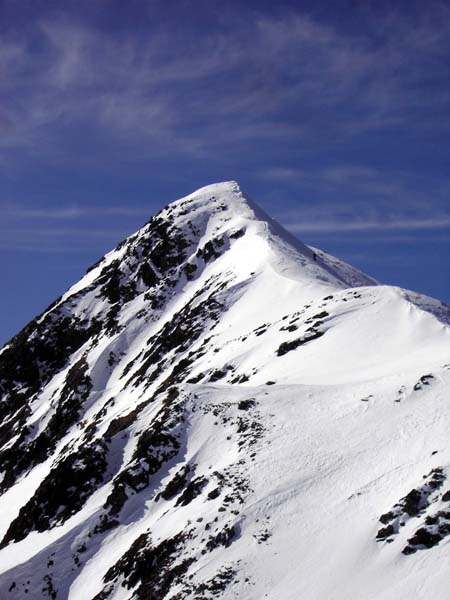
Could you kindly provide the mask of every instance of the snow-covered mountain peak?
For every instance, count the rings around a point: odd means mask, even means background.
[[[202,286],[201,273],[211,276],[215,273],[222,278],[225,272],[233,273],[235,282],[255,280],[265,273],[286,285],[292,280],[300,283],[314,295],[321,296],[326,289],[342,289],[350,286],[373,285],[377,282],[345,263],[307,246],[293,236],[270,217],[244,194],[235,181],[209,185],[196,191],[185,197],[166,206],[142,228],[124,241],[89,269],[87,274],[62,297],[61,302],[77,295],[110,272],[120,271],[128,284],[143,290],[142,277],[148,282],[158,280],[167,282],[169,278],[174,284],[172,296],[176,295],[179,286],[188,281],[196,281]],[[102,311],[102,306],[97,303],[97,308]]]
[[[448,442],[450,362],[450,309],[436,300],[378,283],[343,262],[295,239],[246,197],[234,181],[207,186],[165,207],[137,232],[92,266],[83,278],[13,338],[0,353],[0,597],[13,600],[114,600],[292,599],[337,600],[348,598],[387,600],[417,596],[433,563],[439,576],[423,597],[446,598],[450,529],[450,467]]]
[[[204,233],[206,228],[211,232],[225,228],[229,228],[238,223],[249,224],[258,220],[251,202],[244,195],[237,182],[232,181],[213,184],[203,187],[183,198],[169,204],[158,214],[162,218],[171,220],[179,227],[183,228],[193,222]]]

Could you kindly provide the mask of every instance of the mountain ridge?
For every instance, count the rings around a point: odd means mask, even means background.
[[[448,555],[446,493],[447,470],[445,426],[449,415],[442,399],[449,387],[450,309],[438,301],[377,282],[333,257],[296,241],[244,196],[236,182],[209,185],[169,205],[89,269],[86,275],[4,347],[0,354],[0,462],[4,476],[0,482],[0,593],[6,597],[91,599],[122,598],[274,598],[342,598],[361,591],[348,577],[358,562],[355,552],[361,543],[368,562],[360,583],[376,590],[371,597],[388,598],[399,572],[406,578],[402,593],[412,592],[423,572],[423,546],[444,559]],[[324,543],[333,548],[332,561],[345,555],[347,564],[323,576],[320,558]],[[339,514],[359,524],[340,551],[335,538],[343,535]],[[380,568],[387,555],[390,575],[382,578]],[[408,557],[409,563],[394,571],[398,557]],[[369,507],[348,500],[369,496]],[[337,500],[321,505],[332,490]],[[309,563],[295,574],[296,560]]]

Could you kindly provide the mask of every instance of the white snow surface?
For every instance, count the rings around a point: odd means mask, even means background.
[[[104,316],[112,303],[99,293],[102,273],[116,260],[126,277],[136,282],[135,296],[119,302],[116,330],[101,329],[95,339],[86,340],[29,400],[27,445],[47,430],[70,369],[84,357],[92,385],[78,415],[45,460],[29,466],[0,498],[0,538],[5,534],[61,460],[108,437],[107,470],[73,514],[58,522],[58,510],[47,526],[31,525],[20,539],[10,541],[0,551],[0,599],[51,598],[75,600],[151,598],[169,600],[214,598],[252,600],[363,600],[447,600],[450,571],[450,537],[443,531],[450,520],[450,479],[450,310],[439,301],[377,282],[343,262],[295,239],[246,198],[235,181],[207,186],[168,206],[157,217],[175,224],[187,239],[184,260],[163,274],[141,248],[152,221],[111,252],[37,321],[44,324],[54,314],[90,319]],[[145,432],[151,432],[160,413],[168,420],[180,444],[176,454],[163,461],[142,488],[125,487],[127,496],[114,526],[99,532],[94,529],[117,479],[131,464]],[[413,490],[420,490],[431,470],[442,472],[442,482],[414,515],[402,514],[400,527],[385,539],[377,540],[377,532],[388,524],[378,521]],[[184,536],[164,565],[137,552],[131,562],[140,573],[132,580],[126,569],[107,576],[143,533],[162,557],[162,542]],[[147,284],[135,277],[135,269],[146,260],[160,279],[171,278],[161,307],[150,303]],[[430,547],[419,543],[410,554],[403,552],[416,532],[440,513],[442,537]],[[164,492],[169,482],[188,465],[187,483],[172,496]],[[199,493],[184,505],[179,501],[189,481],[199,480]],[[68,480],[53,480],[53,486],[76,486],[80,458]],[[154,340],[163,345],[156,361],[144,362]],[[111,424],[137,411],[121,431],[111,436]],[[170,388],[178,390],[172,413],[164,412]],[[208,298],[213,298],[215,315],[201,311]],[[215,255],[204,261],[206,245],[212,244]],[[171,326],[184,340],[174,345]],[[196,267],[189,278],[184,270],[187,262]],[[168,573],[168,586],[154,573]],[[228,540],[218,534],[231,530]]]

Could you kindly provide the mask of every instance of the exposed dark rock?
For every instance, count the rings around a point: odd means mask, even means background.
[[[324,333],[320,331],[313,330],[309,335],[302,338],[298,338],[290,341],[284,342],[280,345],[276,352],[278,356],[282,356],[289,352],[294,350],[303,345],[320,337],[324,335]]]
[[[442,501],[446,502],[450,502],[450,490],[447,490],[442,496]]]
[[[426,386],[430,385],[430,382],[434,379],[434,375],[428,374],[423,376],[419,379],[419,380],[414,386],[414,391],[418,391],[422,389],[425,385]]]
[[[153,287],[158,281],[157,275],[152,267],[147,262],[143,262],[140,266],[138,272],[139,275],[144,284],[148,287]]]
[[[107,452],[107,445],[101,441],[97,441],[92,447],[85,446],[70,454],[58,462],[39,486],[34,495],[20,510],[17,518],[12,522],[1,543],[0,548],[5,547],[9,542],[22,540],[32,531],[44,531],[63,523],[71,516],[80,510],[93,491],[104,481],[107,464],[106,458]]]
[[[0,406],[0,419],[4,420],[8,414],[14,414],[17,408],[17,400],[13,392],[11,405],[8,400],[9,394],[17,389],[18,385],[25,386],[28,396],[35,393],[50,380],[53,375],[65,365],[70,355],[76,351],[85,343],[96,335],[100,329],[100,323],[95,320],[85,324],[75,317],[62,316],[57,310],[54,314],[48,315],[41,321],[37,319],[33,321],[11,340],[0,356],[0,393],[5,396]]]
[[[83,403],[88,397],[92,387],[92,383],[88,374],[88,365],[85,358],[81,358],[70,368],[53,413],[44,431],[39,434],[37,438],[26,444],[27,429],[23,430],[13,445],[0,452],[0,460],[6,472],[3,480],[0,486],[0,490],[5,490],[14,484],[19,475],[33,466],[46,460],[57,444],[65,435],[71,426],[77,422]]]
[[[400,528],[410,518],[419,516],[427,509],[430,504],[430,498],[443,484],[445,480],[445,476],[442,467],[437,467],[424,476],[425,483],[419,487],[413,489],[404,497],[389,511],[381,516],[378,520],[387,526],[378,530],[376,537],[377,541],[383,541],[398,534]],[[416,543],[411,541],[410,546]]]
[[[166,323],[158,333],[149,340],[149,349],[144,353],[141,366],[134,374],[130,381],[137,385],[147,379],[149,384],[160,375],[166,365],[162,362],[165,356],[175,349],[179,354],[188,350],[191,344],[215,324],[219,313],[223,307],[214,297],[214,292],[211,292],[205,300],[198,302],[196,296],[189,302]],[[175,366],[169,377],[168,386],[178,383],[190,363],[184,358],[185,362],[179,361],[179,366]],[[150,369],[152,374],[147,374]]]
[[[229,237],[232,239],[237,239],[241,237],[245,234],[245,228],[242,228],[230,233]]]
[[[382,528],[379,529],[376,536],[377,541],[383,541],[387,539],[395,533],[396,533],[396,530],[392,524],[391,524],[386,527]]]
[[[243,375],[239,375],[233,378],[231,381],[232,384],[239,383],[244,383],[248,381],[249,381],[249,376],[245,374],[241,374]]]
[[[188,484],[183,492],[177,500],[176,506],[184,506],[188,505],[191,501],[201,494],[203,488],[207,485],[208,481],[205,477],[198,477],[194,479]]]
[[[161,467],[167,461],[175,457],[180,449],[180,428],[184,420],[182,406],[174,403],[179,393],[175,388],[171,388],[168,393],[161,409],[147,429],[139,436],[134,453],[131,460],[114,479],[112,490],[106,501],[105,506],[110,516],[117,516],[125,503],[129,495],[135,493],[147,487],[152,477]]]
[[[224,378],[226,376],[227,372],[226,370],[215,369],[211,374],[209,378],[210,382],[214,382]]]
[[[193,275],[198,268],[196,264],[192,263],[186,263],[185,268],[184,266],[184,271],[186,275],[187,279],[191,280],[192,278],[193,280]]]
[[[425,548],[431,548],[436,545],[442,540],[442,536],[436,533],[432,533],[429,529],[423,528],[419,528],[415,533],[408,541],[408,545],[402,550],[403,554],[410,554],[414,553],[418,549],[413,547],[422,546]]]
[[[208,499],[212,500],[216,498],[220,495],[221,491],[221,489],[222,488],[218,487],[209,492],[207,496],[208,498]]]
[[[190,473],[191,469],[189,465],[186,465],[181,468],[169,482],[164,489],[160,494],[161,497],[166,500],[169,500],[179,494],[183,489],[185,487],[188,475]]]
[[[120,579],[122,586],[128,589],[135,589],[133,597],[137,600],[162,600],[168,593],[173,585],[180,581],[193,562],[194,558],[180,559],[181,551],[190,533],[179,534],[171,538],[166,539],[156,546],[152,544],[150,534],[145,532],[133,542],[129,549],[114,566],[109,569],[104,577],[104,582],[113,584]],[[110,597],[114,589],[113,585],[108,587],[99,595],[92,600],[104,600]]]
[[[317,319],[321,319],[326,317],[329,316],[329,313],[325,311],[323,311],[317,314],[310,318],[314,319],[312,320]]]
[[[248,410],[256,405],[256,402],[254,398],[249,398],[251,399],[246,399],[239,401],[238,405],[238,409],[241,410]]]
[[[139,405],[132,411],[120,417],[117,417],[111,421],[105,434],[105,438],[109,439],[126,429],[136,420],[140,412],[144,409],[148,402],[144,402]]]
[[[199,374],[186,380],[187,383],[194,384],[198,383],[204,376],[204,373],[199,373]]]
[[[220,546],[226,547],[230,546],[236,534],[236,529],[232,526],[226,525],[219,533],[214,536],[211,536],[206,544],[206,550],[211,551],[215,549]]]
[[[195,589],[196,599],[199,600],[205,598],[205,596],[198,596],[198,594],[203,594],[208,592],[214,596],[219,596],[233,581],[236,577],[237,573],[232,567],[224,567],[212,578],[205,582],[198,585]]]
[[[197,256],[201,257],[205,263],[207,263],[221,256],[221,251],[218,249],[224,245],[224,240],[221,238],[217,238],[208,241],[197,253]]]

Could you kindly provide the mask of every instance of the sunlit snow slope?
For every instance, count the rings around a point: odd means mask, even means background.
[[[0,350],[0,599],[141,600],[227,599],[314,600],[447,600],[450,565],[450,309],[442,303],[398,288],[383,286],[339,260],[296,240],[244,196],[234,181],[208,186],[170,205],[91,268],[86,276]]]

